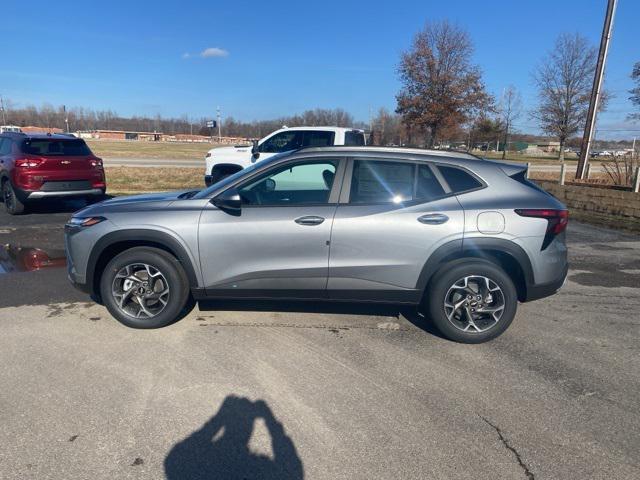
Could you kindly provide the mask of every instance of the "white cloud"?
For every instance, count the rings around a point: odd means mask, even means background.
[[[229,52],[221,48],[215,47],[209,47],[202,51],[199,55],[204,58],[219,57],[225,57],[229,55]]]
[[[183,59],[188,59],[197,56],[203,58],[217,58],[229,56],[229,52],[227,50],[217,47],[209,47],[200,52],[196,54],[192,54],[186,51],[182,56]]]

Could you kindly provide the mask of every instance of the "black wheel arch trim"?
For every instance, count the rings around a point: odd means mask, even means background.
[[[86,280],[87,284],[87,290],[93,293],[97,292],[96,286],[94,280],[98,261],[106,249],[116,244],[126,242],[135,242],[141,244],[135,246],[144,246],[144,242],[148,242],[152,248],[154,244],[162,246],[174,254],[181,265],[183,267],[189,281],[190,288],[197,288],[199,285],[198,278],[192,260],[185,247],[176,239],[166,232],[144,229],[126,229],[108,233],[98,240],[92,249],[87,264]]]
[[[444,263],[458,259],[467,257],[476,258],[486,258],[492,252],[500,252],[509,256],[518,263],[523,274],[527,291],[534,283],[534,277],[531,262],[526,252],[518,245],[508,240],[493,238],[467,238],[450,241],[437,248],[429,258],[423,267],[419,277],[417,287],[420,291],[424,291],[432,277],[436,272]]]

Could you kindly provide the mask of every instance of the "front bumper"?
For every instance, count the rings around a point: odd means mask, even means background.
[[[563,270],[561,275],[557,278],[550,282],[538,284],[531,284],[527,286],[526,302],[548,297],[556,293],[564,284],[566,280],[568,272],[568,263]]]

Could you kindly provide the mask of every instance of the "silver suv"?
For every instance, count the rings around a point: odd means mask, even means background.
[[[226,178],[204,190],[145,195],[108,200],[75,213],[65,228],[69,278],[74,284],[104,304],[115,318],[133,328],[163,327],[182,317],[199,299],[228,298],[377,302],[418,305],[448,339],[476,344],[499,336],[514,319],[518,303],[554,294],[564,282],[568,270],[565,231],[568,218],[565,206],[526,179],[526,167],[484,160],[465,153],[372,147],[330,147],[302,149],[270,158]]]

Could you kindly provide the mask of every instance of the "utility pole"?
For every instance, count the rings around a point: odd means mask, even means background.
[[[6,118],[4,104],[3,98],[0,94],[0,111],[2,114],[2,122],[4,126],[6,123]]]
[[[218,142],[221,143],[221,119],[220,108],[218,105],[217,110],[217,117],[218,135]]]
[[[66,132],[69,133],[69,121],[68,116],[65,105],[63,105],[63,107],[64,119],[66,127]]]
[[[584,179],[586,174],[586,166],[588,162],[591,149],[597,111],[602,93],[602,85],[606,60],[610,42],[614,16],[617,5],[617,0],[608,0],[607,8],[605,17],[594,80],[591,94],[591,98],[581,145],[580,156],[576,172],[575,179]]]

